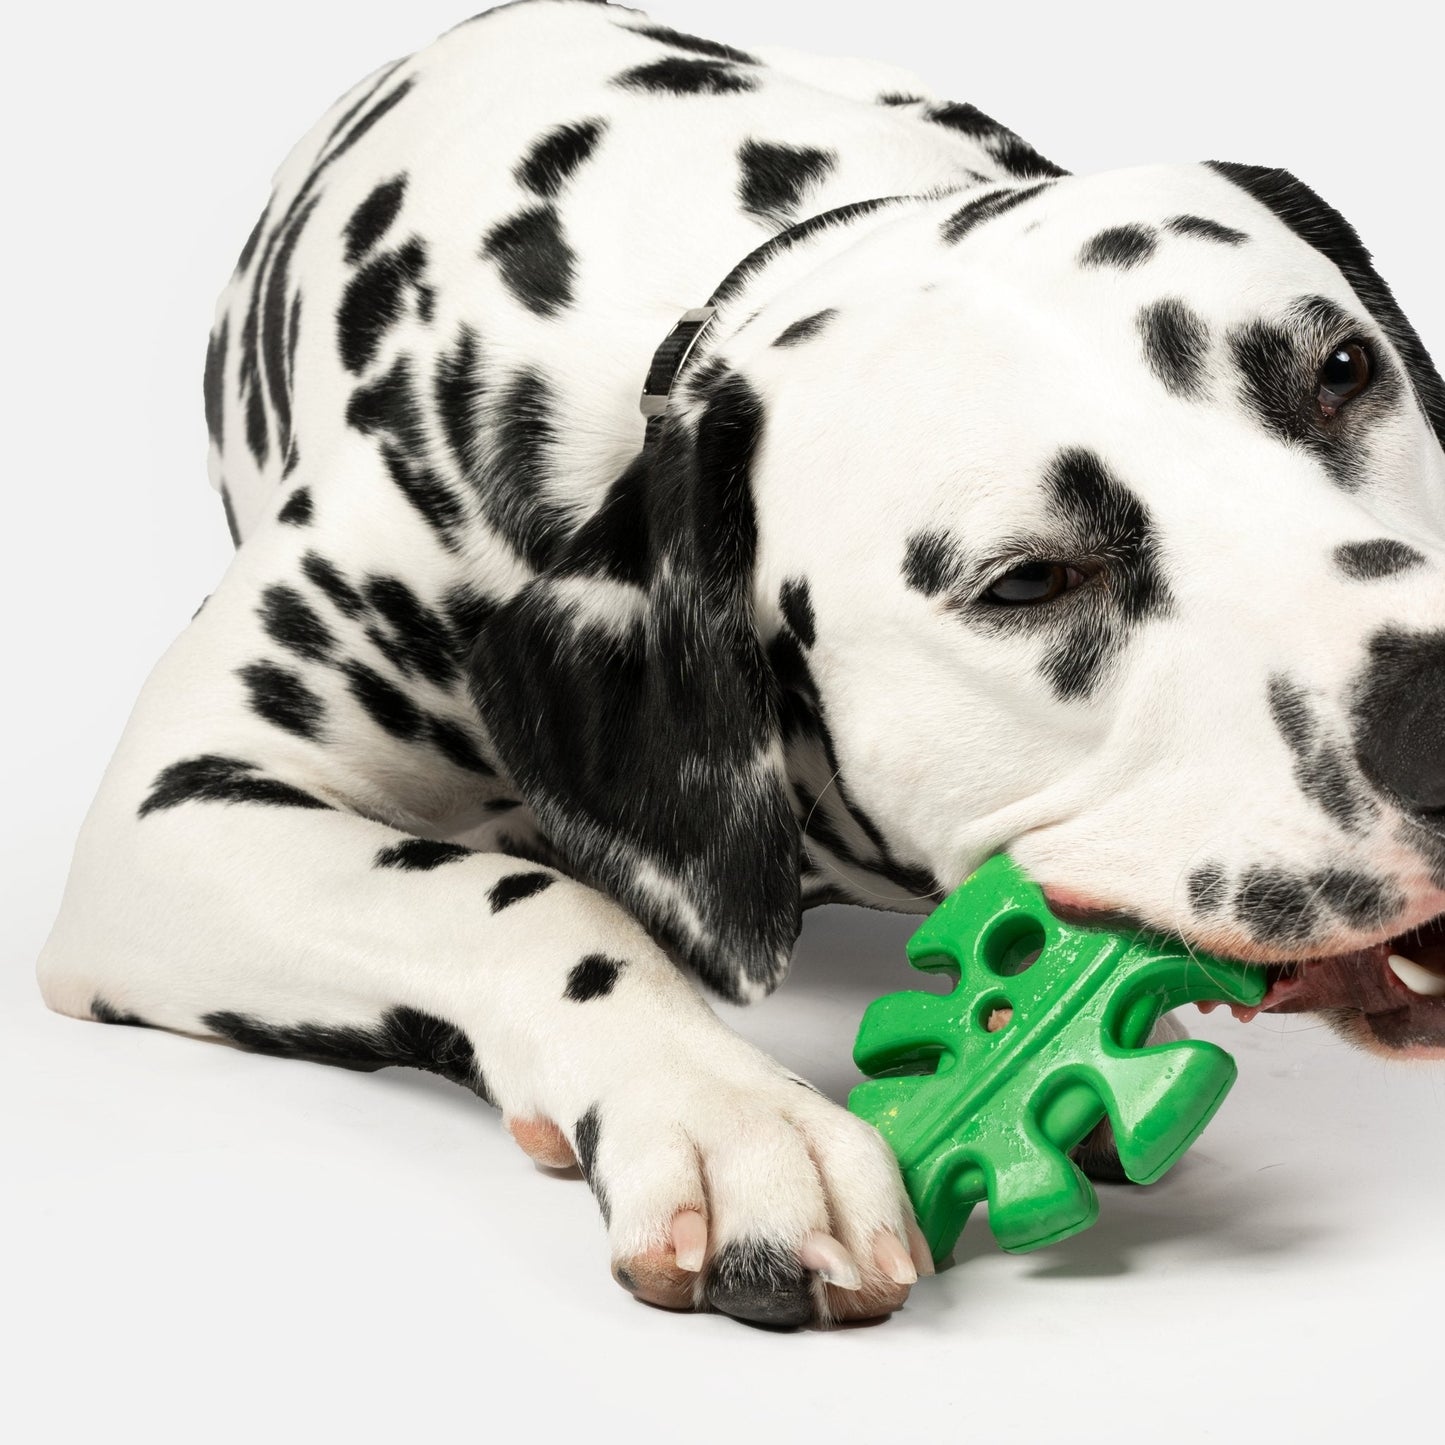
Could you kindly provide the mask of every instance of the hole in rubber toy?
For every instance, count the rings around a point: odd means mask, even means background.
[[[996,921],[981,941],[980,956],[991,971],[1001,977],[1014,977],[1026,971],[1039,957],[1045,945],[1046,937],[1043,925],[1027,913],[1008,914]]]
[[[977,1016],[978,1023],[986,1032],[993,1033],[999,1032],[1008,1027],[1013,1017],[1013,1008],[1009,999],[1001,995],[995,995],[985,1000],[980,1006]]]

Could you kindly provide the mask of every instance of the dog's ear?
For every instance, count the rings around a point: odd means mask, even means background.
[[[499,756],[536,812],[543,832],[577,874],[620,901],[727,998],[741,1002],[767,993],[783,978],[799,924],[799,836],[785,788],[777,690],[757,632],[751,600],[756,538],[750,471],[764,421],[761,400],[737,372],[703,368],[709,380],[691,387],[692,408],[652,421],[644,448],[593,515],[564,543],[544,571],[484,620],[472,659],[472,688]]]
[[[1400,355],[1421,406],[1441,445],[1445,448],[1445,384],[1415,329],[1405,316],[1388,285],[1374,268],[1371,255],[1352,225],[1308,186],[1286,170],[1214,161],[1206,165],[1250,194],[1300,237],[1335,264]]]

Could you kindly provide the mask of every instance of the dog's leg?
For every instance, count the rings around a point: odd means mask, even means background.
[[[516,1140],[544,1164],[581,1163],[609,1225],[615,1277],[644,1300],[679,1308],[707,1305],[764,1324],[885,1313],[901,1303],[912,1275],[906,1248],[911,1217],[892,1156],[878,1135],[726,1028],[644,929],[606,897],[549,867],[416,836],[377,817],[397,815],[406,777],[404,755],[368,745],[376,724],[320,667],[289,691],[278,682],[258,713],[232,644],[254,624],[253,593],[223,585],[148,683],[81,836],[61,915],[39,965],[44,996],[53,1008],[78,1017],[152,1025],[263,1050],[371,1066],[397,1062],[437,1070],[498,1103]],[[246,548],[234,570],[263,576]],[[327,711],[306,728],[305,696]],[[425,775],[446,774],[446,763],[429,758]]]

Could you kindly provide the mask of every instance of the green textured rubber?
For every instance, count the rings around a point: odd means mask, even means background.
[[[1187,1002],[1212,999],[1248,1005],[1260,1003],[1266,986],[1262,970],[1191,951],[1180,940],[1154,935],[1131,936],[1063,923],[1048,910],[1041,889],[1003,854],[987,861],[924,922],[906,946],[912,965],[957,975],[952,992],[903,991],[878,998],[865,1012],[854,1049],[855,1062],[870,1079],[852,1090],[847,1106],[879,1129],[896,1153],[922,1230],[936,1261],[950,1252],[975,1204],[987,1200],[990,1227],[1002,1248],[1019,1253],[1053,1243],[1087,1228],[1098,1216],[1098,1195],[1068,1155],[1106,1115],[1111,1121],[1122,1167],[1138,1184],[1156,1181],[1186,1152],[1216,1112],[1238,1073],[1230,1055],[1209,1042],[1190,1040],[1144,1047],[1160,1015]]]

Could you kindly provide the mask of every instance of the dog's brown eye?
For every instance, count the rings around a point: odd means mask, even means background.
[[[1077,586],[1084,580],[1084,575],[1076,568],[1061,562],[1040,561],[1021,564],[997,579],[983,595],[986,601],[1006,605],[1027,605],[1048,602]]]
[[[1333,417],[1347,403],[1362,392],[1369,384],[1372,371],[1369,353],[1363,345],[1352,342],[1341,346],[1326,360],[1320,370],[1318,381],[1317,402],[1325,417]]]

